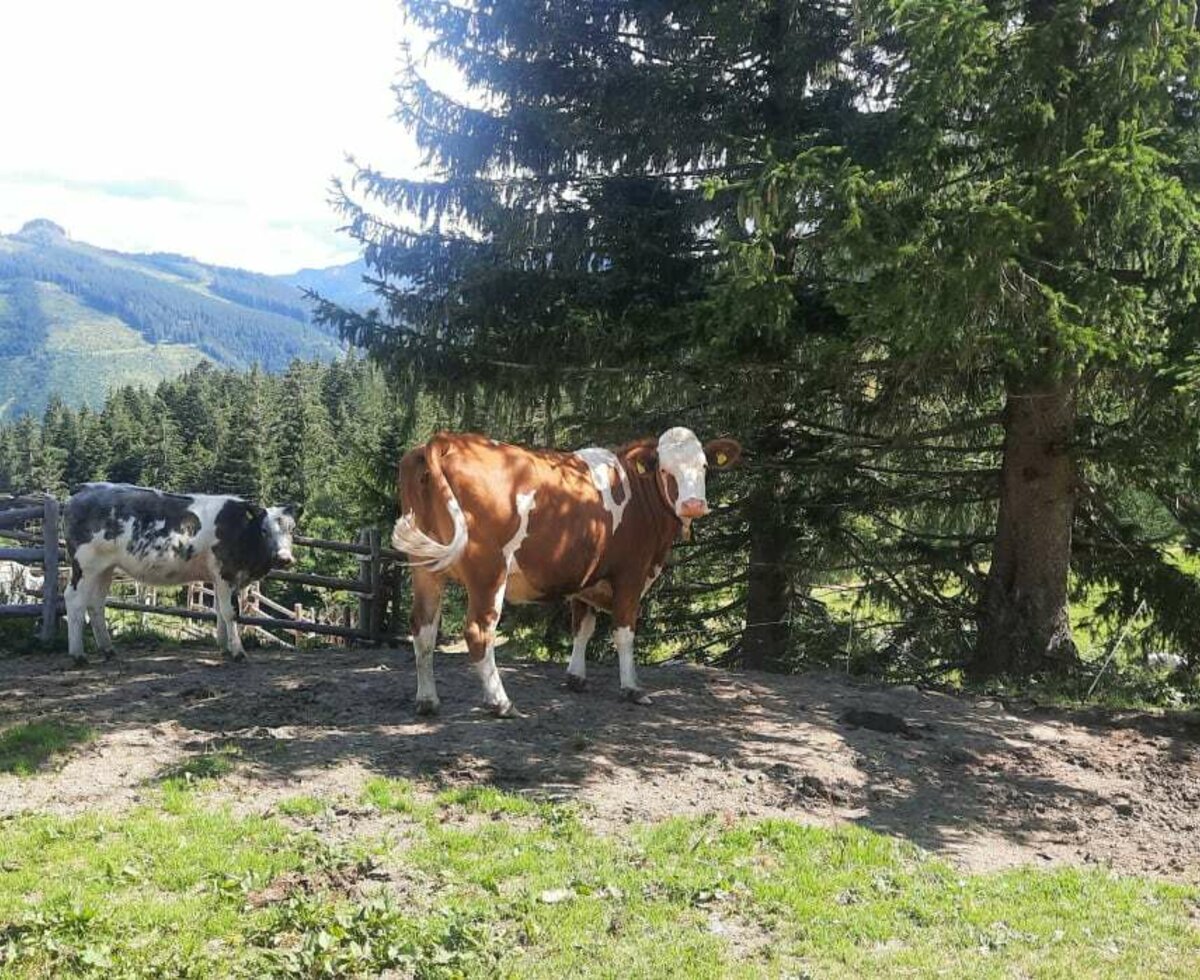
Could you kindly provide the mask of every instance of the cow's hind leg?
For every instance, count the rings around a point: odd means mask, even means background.
[[[495,632],[503,606],[506,581],[502,575],[493,578],[486,587],[469,587],[467,618],[465,633],[469,656],[478,673],[483,687],[485,704],[499,717],[517,717],[518,713],[506,693],[495,662]]]
[[[440,707],[433,666],[433,659],[436,646],[445,582],[444,578],[425,569],[414,568],[412,572],[412,585],[413,595],[411,615],[411,625],[417,677],[416,710],[419,715],[432,715],[437,713]]]
[[[115,656],[115,651],[105,618],[105,605],[114,571],[109,569],[91,577],[86,593],[86,600],[91,628],[98,649],[107,661]]]
[[[573,640],[571,659],[567,669],[566,682],[567,688],[573,691],[583,691],[586,687],[586,648],[595,630],[596,618],[593,608],[579,599],[571,599],[572,628]]]

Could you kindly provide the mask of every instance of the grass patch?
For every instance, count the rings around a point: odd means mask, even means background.
[[[288,816],[297,817],[311,817],[323,813],[328,809],[328,805],[316,797],[301,795],[280,800],[277,805],[278,811]]]
[[[190,806],[171,816],[144,807],[118,817],[85,816],[72,819],[44,816],[21,816],[0,825],[0,974],[19,977],[80,976],[227,976],[227,965],[247,967],[263,957],[246,947],[248,932],[270,916],[246,907],[246,894],[286,871],[303,866],[304,839],[267,820],[233,817],[227,812]]]
[[[723,977],[908,975],[1081,977],[1194,976],[1200,973],[1199,889],[1076,869],[968,875],[893,839],[858,828],[824,829],[777,820],[735,823],[708,818],[632,827],[619,836],[597,834],[560,808],[483,788],[440,794],[437,805],[526,818],[463,825],[419,820],[401,846],[361,840],[343,852],[267,818],[235,818],[191,795],[174,814],[143,808],[118,818],[21,816],[0,825],[0,973],[16,977],[141,975],[292,977],[371,976],[386,972],[419,977]],[[405,814],[433,810],[406,781],[377,779],[367,789],[371,804]],[[377,876],[376,858],[395,869]]]
[[[74,723],[47,720],[14,725],[0,733],[0,773],[13,773],[24,776],[33,775],[53,756],[91,739],[94,733],[86,726]]]
[[[437,794],[436,801],[442,807],[461,807],[468,812],[495,815],[531,816],[540,812],[541,804],[513,794],[504,792],[492,786],[486,785],[473,785],[447,789]]]
[[[234,745],[224,745],[166,767],[158,776],[158,781],[163,794],[164,804],[169,812],[178,812],[187,796],[210,785],[215,781],[233,772],[241,755],[241,749]]]
[[[427,815],[429,808],[418,796],[415,785],[408,780],[382,777],[372,777],[366,781],[363,793],[363,802],[382,812],[405,814],[421,817]]]

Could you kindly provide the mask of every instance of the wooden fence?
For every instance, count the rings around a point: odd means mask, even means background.
[[[266,578],[320,589],[349,592],[357,596],[357,623],[344,619],[341,623],[319,622],[314,611],[295,605],[291,610],[263,595],[257,582],[247,592],[248,601],[236,621],[261,633],[268,631],[289,633],[296,641],[303,635],[320,635],[373,644],[399,639],[402,632],[398,603],[403,554],[382,546],[378,529],[364,529],[354,543],[293,536],[294,546],[357,556],[358,576],[351,578],[273,569]],[[21,543],[21,547],[0,547],[0,558],[43,567],[44,579],[42,602],[0,606],[0,616],[41,618],[40,637],[46,643],[54,637],[58,617],[65,613],[59,590],[60,560],[65,552],[58,535],[60,503],[52,496],[0,496],[0,546],[7,539]],[[189,589],[185,606],[159,605],[153,601],[133,601],[109,595],[106,607],[162,616],[216,622],[216,613],[205,601],[211,598],[211,589]],[[275,642],[284,642],[272,632]]]
[[[22,616],[41,618],[40,637],[46,644],[53,639],[61,604],[58,596],[60,546],[58,533],[59,503],[53,496],[0,496],[0,560],[14,561],[26,565],[40,564],[44,571],[42,603],[38,604],[0,604],[0,617]],[[30,529],[30,524],[41,523],[40,531]],[[17,546],[3,546],[6,540],[18,542]]]

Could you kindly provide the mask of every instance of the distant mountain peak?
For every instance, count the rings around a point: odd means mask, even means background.
[[[14,237],[31,242],[50,244],[61,242],[67,240],[69,236],[64,228],[55,222],[45,218],[38,218],[26,222]]]

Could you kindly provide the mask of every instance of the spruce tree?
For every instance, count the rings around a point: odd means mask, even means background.
[[[881,114],[892,137],[881,153],[867,157],[850,144],[835,154],[814,149],[765,170],[747,194],[748,212],[761,227],[796,219],[813,231],[808,252],[824,264],[834,300],[860,337],[929,391],[949,377],[968,415],[970,398],[1002,398],[1003,447],[993,542],[978,609],[978,641],[969,665],[977,675],[1069,669],[1075,659],[1068,591],[1073,536],[1082,517],[1102,536],[1128,537],[1117,508],[1103,505],[1103,485],[1136,477],[1148,448],[1160,466],[1168,445],[1184,453],[1167,472],[1186,470],[1195,457],[1196,415],[1176,414],[1172,423],[1189,435],[1135,448],[1123,431],[1132,423],[1156,427],[1155,411],[1178,404],[1162,371],[1195,340],[1192,309],[1200,266],[1195,104],[1198,39],[1193,6],[1164,0],[1130,4],[1108,0],[1028,0],[983,4],[875,0],[861,5],[865,56],[887,62]],[[1121,542],[1126,554],[1162,567],[1170,558],[1163,549]],[[1168,497],[1161,475],[1142,487],[1147,496]],[[773,256],[772,242],[760,232],[758,256]],[[1102,578],[1103,555],[1092,554],[1089,572]]]
[[[381,311],[364,315],[322,303],[319,314],[395,373],[447,396],[466,425],[487,421],[498,434],[582,443],[617,442],[683,422],[708,435],[728,431],[742,439],[756,464],[734,479],[746,507],[713,526],[707,581],[735,590],[737,610],[750,622],[742,650],[744,661],[758,667],[786,653],[796,560],[790,542],[803,539],[807,512],[787,500],[804,489],[780,478],[780,467],[795,448],[777,435],[796,390],[790,380],[813,336],[838,333],[842,321],[808,279],[790,274],[728,303],[713,298],[721,251],[744,242],[747,231],[736,194],[710,190],[810,144],[856,138],[857,96],[870,64],[856,75],[839,67],[850,36],[849,9],[812,0],[673,5],[654,2],[449,3],[411,0],[403,5],[412,23],[433,37],[432,52],[454,66],[471,94],[461,98],[432,86],[411,57],[399,87],[399,115],[428,155],[429,179],[401,179],[363,167],[341,203],[378,279]],[[399,211],[415,220],[399,224],[390,216]],[[747,548],[755,560],[746,576]]]

